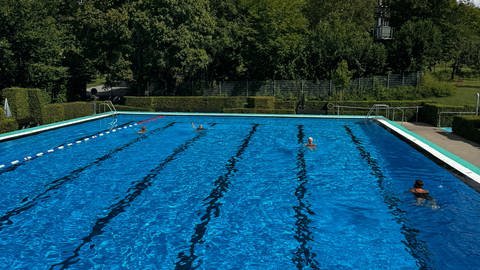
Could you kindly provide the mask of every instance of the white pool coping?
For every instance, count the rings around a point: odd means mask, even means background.
[[[31,135],[58,128],[77,124],[93,120],[104,118],[112,115],[112,112],[107,112],[105,113],[99,114],[72,119],[54,123],[50,124],[43,125],[36,127],[28,128],[20,130],[10,132],[2,134],[0,134],[0,142],[3,141]]]
[[[435,157],[464,176],[471,180],[480,185],[480,169],[457,156],[425,139],[390,120],[380,118],[376,119],[380,124],[386,127],[422,149]]]

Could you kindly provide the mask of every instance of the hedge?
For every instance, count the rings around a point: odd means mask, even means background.
[[[39,89],[19,88],[4,88],[1,93],[2,99],[7,98],[12,112],[13,117],[15,118],[20,125],[25,125],[30,124],[30,122],[36,123],[40,123],[42,118],[41,113],[41,107],[49,102],[49,98],[47,94],[43,91]]]
[[[144,111],[151,112],[154,110],[151,108],[147,108],[137,107],[122,105],[115,105],[116,110],[119,111]]]
[[[125,96],[125,106],[139,107],[145,109],[152,109],[155,111],[168,111],[197,112],[222,112],[226,109],[239,108],[254,108],[272,110],[276,108],[276,101],[274,97],[244,97],[240,96],[230,97],[205,97],[201,96],[181,97],[166,97],[162,96],[148,97],[139,97]]]
[[[428,123],[434,126],[451,126],[454,116],[455,115],[441,114],[441,112],[463,112],[467,109],[462,106],[456,106],[437,104],[429,103],[425,103],[427,104],[423,104],[423,107],[419,115],[419,121],[423,122]]]
[[[295,114],[295,110],[293,109],[273,109],[253,108],[226,108],[222,111],[225,113],[245,113],[264,114]]]
[[[455,116],[453,119],[452,128],[453,132],[458,135],[465,138],[475,142],[480,143],[480,116]]]
[[[271,110],[275,108],[275,97],[271,96],[257,96],[255,97],[248,97],[247,100],[248,108],[268,109]]]
[[[70,103],[57,103],[44,105],[41,110],[42,112],[41,118],[42,120],[42,124],[46,124],[75,118],[80,117],[91,115],[93,114],[93,103],[89,102],[72,102]]]
[[[6,117],[4,112],[2,108],[0,108],[0,133],[3,133],[11,131],[18,129],[18,125],[16,121],[13,117],[9,118]]]

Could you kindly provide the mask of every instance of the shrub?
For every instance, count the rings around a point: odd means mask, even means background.
[[[42,121],[42,124],[46,124],[76,118],[86,116],[93,114],[93,103],[89,102],[73,102],[69,103],[63,103],[47,104],[42,107],[42,113],[41,117]]]
[[[253,97],[248,97],[247,99],[248,107],[251,108],[271,109],[273,109],[275,106],[275,97],[271,96],[257,96]]]
[[[453,132],[458,135],[470,140],[480,143],[480,116],[455,116],[453,120],[452,127]]]
[[[17,88],[7,88],[2,90],[2,98],[7,98],[12,112],[12,114],[19,124],[22,125],[30,124],[30,122],[39,123],[41,122],[41,107],[48,103],[49,98],[45,92],[39,89]]]
[[[420,121],[436,126],[451,126],[453,119],[454,115],[450,114],[442,114],[442,112],[462,112],[466,109],[462,106],[454,106],[438,104],[429,103],[425,103],[420,111],[419,118]]]
[[[432,97],[430,96],[441,97],[450,96],[454,94],[456,90],[455,86],[453,84],[446,82],[439,81],[433,76],[429,73],[425,73],[427,74],[424,74],[421,80],[420,89],[420,93],[422,97]]]
[[[16,130],[17,128],[18,130],[18,125],[14,118],[6,118],[4,113],[3,109],[0,108],[0,133],[3,133]]]

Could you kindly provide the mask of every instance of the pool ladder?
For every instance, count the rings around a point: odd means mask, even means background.
[[[112,120],[109,124],[110,130],[111,130],[117,126],[118,119],[117,118],[118,113],[114,105],[110,100],[107,100],[102,103],[102,104],[104,107],[104,111],[105,113],[107,107],[108,109],[108,110],[112,112],[113,119]]]
[[[386,104],[374,104],[370,109],[366,116],[366,119],[370,118],[375,111],[375,116],[377,116],[379,112],[379,109],[385,109],[386,113],[386,118],[389,118],[389,114],[390,106]]]

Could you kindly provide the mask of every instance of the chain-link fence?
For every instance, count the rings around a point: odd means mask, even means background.
[[[164,95],[167,91],[174,95],[211,96],[266,96],[289,97],[296,97],[302,95],[308,98],[317,98],[322,99],[339,93],[346,94],[354,93],[361,95],[373,94],[380,88],[392,88],[402,86],[417,86],[420,82],[421,75],[418,71],[414,73],[390,74],[383,76],[374,76],[366,78],[358,78],[351,81],[348,88],[336,86],[333,80],[312,81],[306,80],[278,80],[256,81],[213,81],[209,82],[205,81],[186,82],[177,86],[173,93],[164,89],[159,89],[150,93],[152,95]]]

